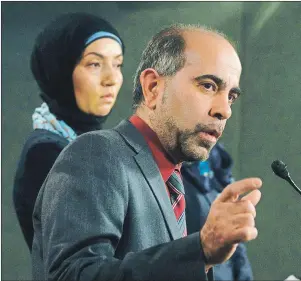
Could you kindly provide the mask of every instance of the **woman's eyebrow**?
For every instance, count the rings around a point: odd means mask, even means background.
[[[95,55],[103,59],[107,56],[102,55],[101,53],[95,52],[90,52],[84,55],[84,57],[85,57],[89,55]],[[118,58],[124,56],[121,54],[119,54],[114,57],[114,58]]]

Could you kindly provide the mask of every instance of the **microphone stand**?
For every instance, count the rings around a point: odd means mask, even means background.
[[[297,192],[301,195],[301,191],[297,186],[294,181],[293,181],[289,175],[285,178],[289,183],[290,183]]]

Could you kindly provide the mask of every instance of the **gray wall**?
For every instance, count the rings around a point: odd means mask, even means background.
[[[258,3],[247,3],[246,8],[245,30],[244,67],[245,71],[243,81],[244,88],[246,92],[242,99],[240,117],[241,122],[240,131],[241,140],[239,146],[239,153],[240,177],[251,175],[260,175],[264,182],[262,200],[258,208],[257,226],[260,234],[257,240],[249,243],[249,252],[256,270],[255,276],[262,280],[282,278],[294,272],[301,277],[301,198],[288,184],[274,176],[269,168],[271,162],[279,157],[288,165],[291,175],[301,188],[301,150],[300,146],[301,130],[301,86],[300,82],[301,74],[301,59],[300,55],[301,45],[301,3],[282,3],[263,3],[259,7]]]
[[[38,89],[29,70],[29,57],[36,35],[51,19],[64,12],[84,11],[97,14],[111,21],[119,31],[126,44],[124,75],[124,83],[115,108],[105,127],[111,127],[131,114],[131,98],[132,78],[144,46],[151,36],[163,26],[175,22],[204,24],[220,29],[237,42],[243,66],[242,86],[244,93],[240,101],[235,105],[233,117],[229,122],[223,141],[235,160],[234,172],[237,179],[249,176],[259,176],[263,178],[262,200],[257,209],[257,224],[259,231],[259,238],[247,244],[256,280],[284,280],[290,273],[301,274],[301,197],[286,183],[275,177],[270,170],[270,163],[278,158],[286,162],[295,181],[301,185],[301,175],[300,170],[301,152],[300,148],[301,128],[300,94],[301,60],[299,53],[301,46],[301,3],[293,3],[189,2],[17,2],[3,2],[2,7],[2,224],[2,280],[21,280],[30,279],[30,257],[17,222],[12,203],[12,184],[17,161],[23,144],[31,128],[31,113],[41,102],[38,96]]]

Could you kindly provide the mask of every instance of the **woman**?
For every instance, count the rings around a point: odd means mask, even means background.
[[[93,130],[99,130],[113,107],[123,81],[121,69],[123,59],[124,45],[117,31],[106,21],[95,16],[81,13],[63,15],[54,21],[41,32],[36,40],[31,57],[31,69],[41,91],[41,96],[44,101],[40,107],[36,108],[33,117],[33,130],[24,146],[17,169],[14,184],[13,196],[14,204],[20,225],[29,249],[31,250],[33,237],[32,213],[37,195],[48,173],[59,154],[67,144],[81,134]]]

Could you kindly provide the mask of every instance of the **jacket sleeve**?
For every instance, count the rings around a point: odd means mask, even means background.
[[[46,177],[52,166],[62,149],[57,143],[49,142],[40,142],[34,144],[22,155],[19,163],[14,181],[13,198],[15,209],[19,223],[29,249],[31,250],[33,237],[33,231],[32,216],[35,202],[39,191]]]
[[[253,280],[253,274],[250,262],[247,255],[247,251],[246,246],[242,243],[240,243],[231,259],[231,261],[233,265],[233,270],[234,280],[248,281]]]
[[[44,275],[45,279],[51,281],[79,280],[88,281],[93,280],[110,281],[115,280],[158,281],[207,280],[207,276],[204,270],[204,260],[198,232],[181,239],[159,245],[137,252],[129,252],[121,259],[115,258],[115,251],[121,238],[128,207],[129,197],[128,182],[125,163],[119,159],[118,150],[109,145],[109,140],[91,133],[78,137],[67,149],[62,152],[49,175],[39,196],[37,205],[42,205],[36,207],[34,216],[41,214],[42,247],[43,251]],[[36,265],[33,259],[33,273]],[[33,255],[39,254],[35,251]]]

